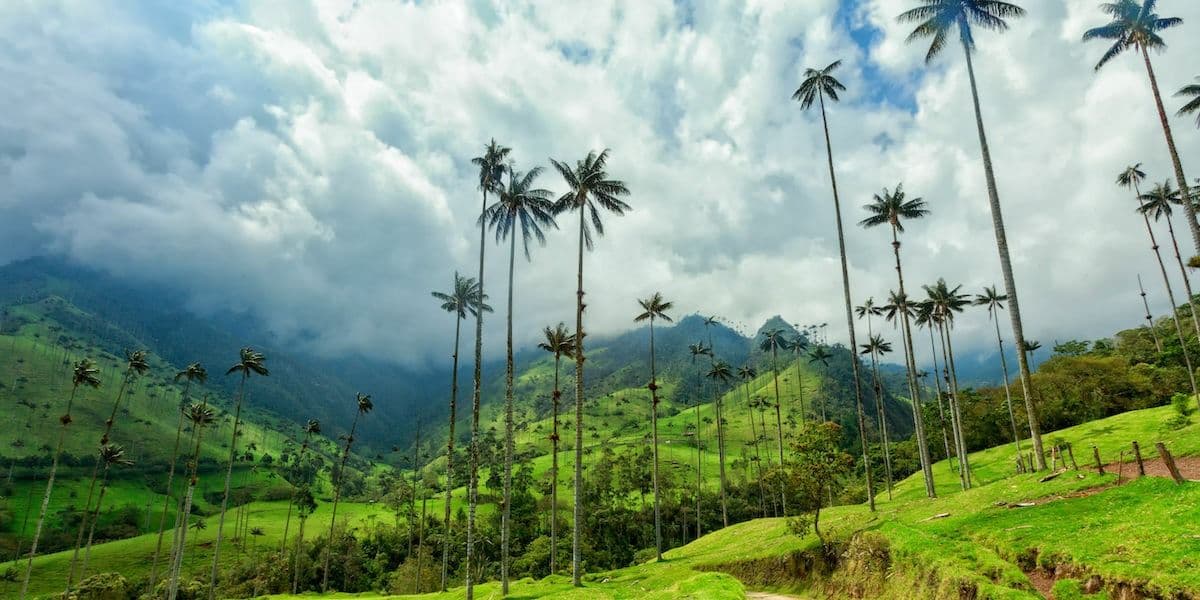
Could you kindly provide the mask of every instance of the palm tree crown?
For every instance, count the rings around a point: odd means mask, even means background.
[[[807,110],[820,98],[827,97],[834,101],[839,101],[838,93],[847,89],[831,74],[841,66],[842,61],[838,60],[821,69],[806,68],[802,83],[792,96],[792,99],[801,102],[802,109]]]
[[[748,365],[744,365],[738,369],[738,377],[744,381],[749,381],[754,379],[757,375],[756,370],[752,367]]]
[[[993,314],[998,311],[1004,309],[1004,304],[1008,299],[1007,295],[999,293],[995,285],[988,287],[984,287],[983,294],[977,294],[972,303],[977,306],[987,306],[990,314]]]
[[[610,179],[606,170],[609,150],[606,149],[598,154],[593,150],[573,168],[563,162],[551,159],[551,163],[564,179],[570,189],[557,200],[554,206],[557,213],[575,210],[586,211],[590,217],[590,225],[584,222],[583,231],[586,246],[590,251],[593,247],[593,228],[596,236],[603,236],[604,230],[599,208],[621,215],[632,208],[619,197],[630,195],[624,182]]]
[[[950,289],[944,278],[940,278],[933,286],[928,285],[922,286],[928,297],[926,305],[934,317],[936,319],[952,326],[955,313],[961,313],[970,304],[969,295],[960,293],[962,284]]]
[[[1140,184],[1146,178],[1146,174],[1141,168],[1143,163],[1137,163],[1128,167],[1120,173],[1117,179],[1117,184],[1126,188],[1133,188]]]
[[[237,362],[227,370],[226,375],[234,373],[240,373],[247,377],[252,374],[264,376],[269,375],[269,371],[265,366],[265,356],[261,353],[249,347],[244,347],[240,351],[238,364]]]
[[[893,352],[891,343],[883,339],[882,335],[875,334],[868,338],[868,343],[860,345],[861,349],[860,354],[880,356]]]
[[[360,393],[356,393],[356,402],[357,412],[360,414],[365,414],[371,412],[373,409],[373,403],[370,395]]]
[[[525,173],[518,172],[510,165],[508,169],[509,177],[507,186],[502,186],[498,191],[498,200],[479,217],[490,228],[494,229],[497,242],[507,239],[519,226],[525,257],[530,260],[529,242],[534,239],[541,245],[545,244],[544,227],[557,227],[554,217],[554,205],[551,199],[551,191],[533,187],[535,179],[544,171],[540,166]]]
[[[575,336],[569,332],[564,323],[560,322],[553,328],[546,326],[543,331],[544,340],[538,344],[538,348],[553,354],[557,357],[573,355],[575,346]]]
[[[920,198],[907,199],[902,184],[898,184],[894,191],[890,192],[885,188],[881,195],[875,194],[871,203],[863,206],[872,215],[862,221],[858,224],[866,229],[881,225],[890,224],[899,232],[904,232],[903,220],[918,219],[927,216],[930,212],[926,207],[925,201]]]
[[[809,353],[809,364],[820,364],[826,367],[829,367],[829,361],[833,356],[824,346],[817,346]]]
[[[666,301],[660,292],[655,292],[650,298],[637,301],[643,310],[643,312],[636,316],[634,322],[641,322],[650,319],[660,319],[667,322],[672,322],[672,319],[664,313],[673,308],[673,302]]]
[[[1083,40],[1088,41],[1098,39],[1109,40],[1114,43],[1105,53],[1095,67],[1097,71],[1117,56],[1129,49],[1163,49],[1167,45],[1158,32],[1183,24],[1181,19],[1173,17],[1162,18],[1155,11],[1157,0],[1146,0],[1140,4],[1134,0],[1118,0],[1102,4],[1100,9],[1112,18],[1111,22],[1103,26],[1090,29],[1084,33]]]
[[[472,164],[478,167],[479,188],[485,192],[498,193],[505,167],[505,162],[512,148],[499,145],[493,138],[485,147],[484,155],[471,159]]]
[[[1176,93],[1176,97],[1189,97],[1192,99],[1180,109],[1178,113],[1179,116],[1189,115],[1194,113],[1197,117],[1197,126],[1200,127],[1200,83],[1192,84],[1186,86]],[[1200,77],[1196,77],[1197,81],[1200,82]]]
[[[945,48],[951,29],[957,26],[960,40],[969,51],[976,47],[972,27],[1001,32],[1008,30],[1006,19],[1024,17],[1025,10],[1014,4],[997,0],[921,0],[922,4],[899,15],[898,21],[902,23],[916,23],[917,27],[908,35],[907,42],[913,42],[920,39],[931,38],[931,44],[926,56],[926,63],[931,61]]]
[[[207,378],[207,371],[199,362],[189,364],[186,368],[176,373],[174,377],[175,380],[185,379],[189,382],[194,382],[202,384],[206,382]]]
[[[764,351],[775,351],[779,349],[788,349],[788,343],[785,330],[781,329],[772,329],[762,333],[763,338],[760,344],[760,349]]]
[[[475,278],[462,276],[455,271],[453,289],[450,293],[436,292],[430,292],[434,298],[443,301],[441,308],[447,312],[456,313],[459,319],[465,320],[468,314],[475,317],[479,311],[492,312],[492,308],[486,303],[487,294],[481,294],[481,288]]]
[[[713,363],[709,371],[705,376],[717,382],[727,382],[734,377],[732,367],[727,363],[723,361],[718,361]]]
[[[188,406],[185,412],[185,417],[194,427],[206,426],[212,423],[215,418],[215,411],[205,403],[195,402]]]
[[[309,419],[303,428],[304,433],[308,435],[319,435],[321,432],[321,426],[319,421],[315,419]]]
[[[75,387],[84,386],[95,388],[99,387],[101,382],[99,378],[99,371],[94,362],[87,358],[83,358],[75,364],[73,371],[72,382]]]
[[[1172,214],[1172,204],[1181,204],[1179,191],[1172,188],[1170,181],[1166,181],[1161,184],[1157,184],[1148,192],[1141,194],[1140,198],[1142,202],[1137,210],[1143,214],[1153,217],[1156,221],[1162,218],[1170,218]]]

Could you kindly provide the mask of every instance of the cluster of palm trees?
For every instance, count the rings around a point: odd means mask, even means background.
[[[572,571],[576,586],[580,580],[580,536],[583,438],[584,324],[583,255],[594,246],[595,237],[604,234],[602,212],[622,215],[631,208],[622,198],[630,193],[623,182],[609,177],[607,170],[609,151],[591,152],[573,165],[552,159],[551,163],[569,190],[554,200],[550,192],[534,186],[543,169],[538,167],[525,172],[518,171],[510,159],[511,149],[492,140],[472,162],[478,169],[478,186],[481,193],[479,267],[478,278],[464,278],[455,273],[453,291],[433,294],[443,309],[455,315],[455,346],[451,379],[450,422],[447,449],[448,468],[452,461],[457,413],[458,353],[461,324],[469,315],[475,318],[475,354],[469,451],[468,513],[466,539],[466,593],[469,600],[474,597],[473,569],[477,528],[480,399],[482,382],[482,334],[484,314],[491,311],[484,288],[486,233],[492,229],[497,242],[509,241],[506,359],[504,462],[501,526],[501,583],[504,594],[508,591],[511,486],[513,450],[513,299],[517,236],[519,232],[525,257],[530,260],[529,242],[545,243],[545,230],[557,226],[556,218],[567,213],[579,212],[576,323],[574,334],[567,334],[565,326],[547,330],[544,347],[556,356],[556,382],[559,361],[564,355],[575,358],[575,451],[576,455]],[[443,547],[442,589],[448,586],[449,539]],[[449,527],[451,483],[447,476],[445,519]],[[557,517],[552,515],[552,533],[557,543]],[[554,402],[556,415],[560,396],[556,387]],[[557,457],[557,418],[553,439]],[[489,205],[489,193],[496,199]]]

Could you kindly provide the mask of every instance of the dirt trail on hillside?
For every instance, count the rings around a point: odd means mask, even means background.
[[[1175,457],[1175,463],[1181,474],[1186,479],[1200,482],[1200,456],[1189,456],[1187,457]],[[1104,466],[1106,473],[1121,474],[1123,481],[1129,480],[1138,477],[1136,460],[1123,463],[1111,463]],[[1158,457],[1143,459],[1147,476],[1170,478],[1171,476],[1164,462]],[[1088,469],[1094,471],[1094,464]]]
[[[785,595],[767,592],[747,592],[746,595],[747,600],[803,600],[801,597],[795,596]]]

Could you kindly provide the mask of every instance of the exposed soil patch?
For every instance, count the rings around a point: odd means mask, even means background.
[[[1194,481],[1200,481],[1200,456],[1189,456],[1185,457],[1175,457],[1175,464],[1184,478]],[[1109,473],[1120,474],[1123,481],[1139,477],[1136,461],[1129,461],[1124,463],[1114,463],[1106,464],[1104,468]],[[1170,478],[1171,476],[1164,462],[1158,457],[1145,458],[1143,462],[1147,476]],[[1088,470],[1096,470],[1093,465]]]
[[[1038,569],[1025,573],[1035,588],[1042,597],[1048,599],[1052,598],[1051,592],[1055,582],[1054,577]]]
[[[747,600],[801,600],[799,597],[766,592],[755,592],[747,591],[746,596]]]

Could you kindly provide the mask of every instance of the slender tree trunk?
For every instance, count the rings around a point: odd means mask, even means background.
[[[886,416],[883,403],[884,396],[878,370],[878,362],[876,354],[871,352],[872,364],[873,382],[875,394],[877,418],[881,442],[884,451],[886,483],[889,502],[893,499],[892,494],[892,469],[890,457],[890,447],[886,424]]]
[[[168,589],[168,600],[176,600],[178,586],[186,540],[186,534],[192,508],[195,488],[198,481],[199,459],[203,437],[203,424],[194,424],[195,446],[192,455],[192,459],[189,465],[188,486],[184,499],[178,526],[177,541],[173,552],[170,582]],[[207,408],[207,397],[206,395],[203,405]]]
[[[1018,366],[1027,412],[1037,470],[1046,469],[1040,428],[1033,396],[1031,375],[1025,350],[1026,346],[1015,281],[1010,257],[1000,201],[982,116],[977,86],[969,47],[964,41],[963,46],[966,58],[986,180],[990,206],[1006,292],[1009,298],[1009,312],[1012,323],[1015,344],[1018,352]],[[1197,248],[1200,249],[1200,229],[1196,229],[1193,220],[1193,231],[1197,239]]]
[[[957,457],[957,452],[951,452],[949,441],[949,437],[946,426],[945,409],[942,402],[943,397],[943,393],[940,376],[941,371],[938,363],[937,354],[938,354],[933,332],[932,323],[927,326],[929,334],[931,353],[931,358],[933,362],[934,375],[937,397],[937,404],[939,419],[939,424],[942,434],[944,445],[945,454],[951,470],[957,472],[955,461]]]
[[[582,483],[584,372],[584,347],[585,335],[583,327],[584,296],[583,283],[583,255],[585,246],[584,229],[585,206],[581,202],[580,211],[577,280],[576,329],[575,349],[576,353],[575,402],[575,461],[574,470],[572,548],[572,580],[574,587],[581,587],[581,527],[583,519],[582,512]]]
[[[1147,214],[1142,212],[1143,217],[1156,259],[1158,263],[1168,297],[1172,316],[1180,343],[1182,355],[1188,372],[1190,385],[1193,396],[1200,398],[1187,344],[1183,326],[1179,317],[1179,313],[1173,291],[1161,252]],[[1141,200],[1140,194],[1138,194],[1139,206],[1144,205]]]
[[[749,389],[749,381],[745,381],[744,386],[748,413],[752,434],[751,438],[755,454],[754,469],[759,489],[760,510],[763,517],[766,518],[765,492],[762,481],[762,476],[761,455],[759,443],[759,439],[755,424],[754,413],[754,408],[751,404],[751,399]]]
[[[1197,217],[1194,205],[1188,200],[1191,196],[1189,187],[1176,146],[1167,115],[1162,100],[1156,76],[1147,50],[1145,46],[1139,45],[1149,79],[1155,102],[1157,111],[1167,144],[1178,186],[1180,190],[1188,226],[1193,238],[1195,254],[1200,255],[1200,226],[1197,222]]]
[[[79,557],[79,552],[83,544],[84,534],[88,524],[88,517],[92,507],[91,503],[94,496],[96,482],[101,466],[101,460],[98,455],[90,479],[88,493],[83,516],[80,523],[68,573],[67,590],[69,592],[74,583],[75,568]],[[107,443],[114,424],[120,404],[128,388],[132,375],[132,368],[127,368],[117,394],[109,417],[105,424],[105,428],[101,438],[101,446]]]
[[[772,343],[772,367],[774,383],[775,399],[775,411],[777,419],[777,430],[778,446],[781,474],[781,504],[784,516],[787,516],[787,499],[786,488],[783,481],[782,474],[785,462],[780,401],[780,394],[778,378],[777,349]]]
[[[1147,295],[1142,284],[1141,278],[1139,273],[1138,278],[1139,290],[1144,306],[1146,313],[1147,326],[1154,342],[1157,353],[1163,354],[1163,346],[1155,327],[1155,325],[1147,299]]]
[[[952,389],[952,414],[960,456],[960,475],[963,479],[964,489],[970,489],[972,485],[972,472],[969,459],[969,452],[965,440],[965,428],[962,413],[960,396],[950,328],[949,315],[947,321],[943,323],[942,328],[945,339]]]
[[[1016,425],[1015,412],[1013,407],[1010,386],[1010,378],[1006,358],[1004,354],[1003,343],[999,326],[999,315],[993,310],[989,309],[989,314],[994,324],[995,328],[1002,369],[1004,380],[1004,386],[1007,410],[1010,418],[1010,423],[1015,447],[1016,455],[1019,460],[1022,455],[1020,441],[1020,436]]]
[[[927,497],[936,498],[936,491],[932,473],[931,462],[921,411],[919,387],[916,382],[915,349],[913,342],[907,304],[909,300],[906,293],[900,256],[900,245],[897,225],[892,223],[893,240],[892,244],[896,263],[895,267],[898,278],[899,293],[906,303],[900,310],[900,318],[906,358],[907,379],[910,392],[919,455]]]
[[[97,503],[89,526],[84,554],[80,570],[80,580],[86,578],[90,555],[94,537],[95,527],[100,515],[103,500],[108,488],[108,479],[110,466],[106,464],[102,471],[100,491],[97,499]]]
[[[298,486],[292,483],[292,491],[289,499],[288,510],[285,520],[285,527],[283,531],[280,551],[286,552],[286,546],[295,499]],[[306,431],[302,445],[296,459],[297,468],[303,468],[303,459],[310,441],[311,434]]]
[[[654,516],[656,559],[662,561],[662,536],[659,479],[659,459],[657,413],[657,409],[659,401],[657,393],[654,326],[654,318],[653,313],[650,318],[650,361],[651,379],[648,387],[651,393],[652,404],[651,408],[652,446],[653,461],[652,466],[652,479],[654,503]]]
[[[292,595],[298,594],[298,589],[300,554],[303,548],[304,529],[307,520],[307,516],[301,514],[300,520],[293,558]]]
[[[516,231],[510,233],[510,261],[508,277],[508,297],[506,354],[505,435],[503,493],[503,508],[501,518],[501,594],[506,597],[509,592],[509,567],[511,518],[510,514],[513,444],[513,379],[514,375],[513,352],[513,283],[515,263],[515,251]]]
[[[699,539],[702,535],[701,505],[702,487],[703,480],[702,473],[701,426],[700,409],[699,411],[700,404],[697,399],[695,406],[696,427],[694,436],[696,444],[696,484],[695,499],[696,521],[696,539]]]
[[[168,473],[166,491],[161,513],[155,552],[152,562],[152,568],[148,587],[153,590],[157,580],[158,568],[158,561],[162,546],[166,518],[170,504],[173,479],[182,436],[182,430],[184,419],[183,404],[187,399],[191,381],[190,378],[185,384],[185,388],[181,397],[175,442]]]
[[[729,527],[726,492],[727,482],[725,463],[725,446],[724,441],[722,395],[718,389],[715,393],[716,397],[714,401],[717,425],[717,437],[719,460],[719,473],[720,493],[723,527]],[[717,384],[714,380],[714,388],[717,388]]]
[[[800,406],[801,429],[806,430],[807,426],[806,409],[804,395],[804,384],[801,360],[801,354],[797,353],[796,367],[798,398]]]
[[[472,404],[471,433],[469,451],[470,468],[468,498],[467,546],[464,571],[466,579],[466,600],[474,600],[474,580],[472,566],[474,557],[475,531],[478,498],[479,426],[482,378],[482,344],[483,310],[476,310],[476,322]],[[480,302],[484,296],[484,272],[486,223],[482,220],[486,210],[487,186],[482,191],[480,226],[479,270],[478,277]]]
[[[442,592],[447,591],[450,544],[452,494],[453,490],[453,453],[454,449],[458,384],[458,371],[459,349],[462,318],[455,312],[455,338],[454,351],[452,359],[452,376],[451,395],[449,409],[449,427],[447,440],[446,481],[444,504],[444,527],[442,555],[441,582],[440,587]]]
[[[416,592],[420,595],[422,586],[421,581],[421,577],[423,569],[423,550],[427,503],[427,495],[422,489],[421,515],[418,528],[418,534],[417,569],[417,579]]]
[[[1197,335],[1197,339],[1200,339],[1200,315],[1197,311],[1189,276],[1180,252],[1175,233],[1173,228],[1171,214],[1166,214],[1165,218],[1170,238],[1172,242],[1174,253],[1181,275],[1187,297],[1187,301],[1192,318],[1192,322]],[[1192,204],[1189,201],[1184,204]]]
[[[323,552],[324,556],[323,561],[322,594],[327,593],[330,567],[330,559],[334,542],[333,538],[335,529],[337,511],[340,499],[341,485],[344,479],[344,473],[356,429],[357,421],[362,412],[356,410],[356,414],[343,451],[338,468],[333,481],[333,488],[334,494],[332,506],[328,540]]]
[[[561,393],[560,386],[560,371],[561,355],[556,349],[555,356],[555,377],[554,390],[552,396],[552,455],[551,510],[551,521],[550,525],[551,537],[550,574],[557,574],[558,533],[557,527],[558,521],[559,451],[559,413]]]
[[[218,582],[220,548],[223,537],[223,529],[230,491],[233,466],[237,456],[237,441],[240,424],[240,413],[244,396],[244,387],[248,375],[248,371],[243,371],[238,391],[238,397],[235,407],[235,415],[231,437],[230,451],[224,483],[222,503],[214,547],[214,554],[210,577],[209,600],[215,600],[216,589]]]
[[[36,556],[38,544],[44,524],[60,458],[71,421],[71,410],[78,385],[74,385],[72,390],[65,413],[60,419],[61,427],[59,436],[53,456],[50,470],[33,537],[30,548],[26,569],[22,583],[20,595],[21,600],[27,597],[29,583],[31,578],[33,560]]]

